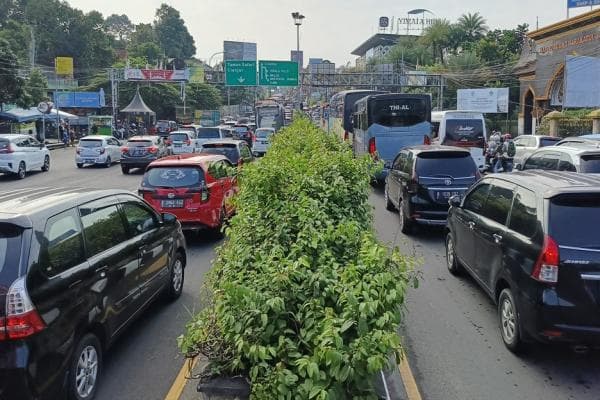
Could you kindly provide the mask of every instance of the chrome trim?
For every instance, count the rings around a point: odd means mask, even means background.
[[[589,280],[600,281],[600,274],[581,274],[581,278],[585,280]]]
[[[435,179],[443,180],[446,179],[450,179],[454,180],[461,179],[475,179],[475,177],[474,176],[462,177],[447,177],[449,176],[443,177],[435,177],[421,176],[418,178]]]
[[[414,220],[419,223],[429,225],[441,226],[445,226],[447,224],[447,220],[434,220],[418,218],[415,218]]]
[[[579,247],[575,247],[569,246],[559,245],[559,248],[562,248],[570,250],[575,250],[584,251],[595,252],[600,253],[600,249],[583,248]]]
[[[427,187],[428,190],[432,190],[449,191],[466,190],[469,188],[467,187],[456,187],[446,186],[444,187]]]

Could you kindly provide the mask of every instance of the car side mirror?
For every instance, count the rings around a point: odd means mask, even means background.
[[[458,195],[454,195],[449,198],[448,202],[451,207],[460,207],[461,205],[461,197]]]
[[[162,219],[162,223],[168,225],[174,224],[177,220],[177,217],[174,215],[170,213],[162,213],[161,215]]]
[[[521,163],[517,163],[514,167],[515,170],[522,171],[523,169],[523,165]]]

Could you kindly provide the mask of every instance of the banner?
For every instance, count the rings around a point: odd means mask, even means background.
[[[567,0],[567,7],[570,8],[574,8],[590,6],[600,5],[600,0]]]
[[[73,57],[55,57],[55,71],[56,75],[67,76],[73,76]]]
[[[591,108],[600,107],[600,76],[600,58],[596,57],[578,56],[566,56],[564,94],[563,107],[576,108]]]
[[[54,92],[54,101],[58,106],[60,108],[99,108],[103,106],[101,97],[101,93],[95,92]]]
[[[457,89],[457,110],[464,111],[476,111],[484,113],[508,113],[509,95],[509,88],[486,88],[484,89]]]
[[[141,69],[125,68],[124,79],[127,80],[157,81],[188,81],[190,77],[190,69],[178,70],[159,70]]]
[[[190,83],[204,83],[205,81],[204,68],[201,66],[192,66],[194,67],[190,67],[190,71],[189,80]]]

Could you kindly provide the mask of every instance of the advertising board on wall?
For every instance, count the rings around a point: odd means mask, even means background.
[[[600,57],[578,56],[566,56],[564,95],[563,107],[576,108],[591,108],[600,106],[600,67]]]
[[[188,81],[190,77],[190,73],[189,69],[179,70],[156,70],[144,69],[126,68],[124,74],[124,79],[127,80],[158,81]]]
[[[457,110],[472,111],[477,111],[485,113],[508,113],[509,96],[509,92],[508,88],[484,88],[480,89],[457,89]]]
[[[257,61],[257,47],[256,43],[247,42],[225,41],[223,43],[223,50],[224,54],[223,57],[224,61],[236,60],[243,61]]]

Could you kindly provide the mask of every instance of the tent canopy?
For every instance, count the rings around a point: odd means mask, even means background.
[[[57,112],[61,119],[77,120],[78,116],[68,113],[54,109],[48,114],[43,114],[38,111],[36,107],[30,107],[29,109],[15,108],[5,112],[0,112],[0,120],[6,120],[21,123],[35,121],[44,118],[51,120],[56,118]]]
[[[146,105],[141,96],[139,90],[139,86],[134,97],[128,106],[121,110],[121,112],[126,113],[141,113],[154,114],[154,112]]]

